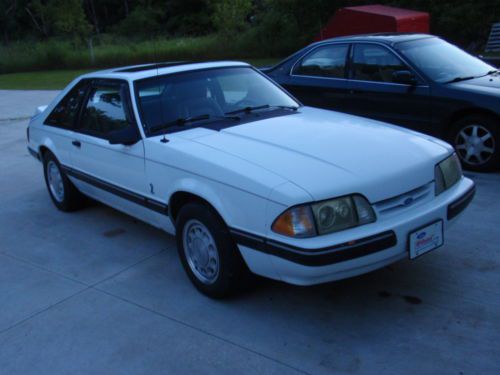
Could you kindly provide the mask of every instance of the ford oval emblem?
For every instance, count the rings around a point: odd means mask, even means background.
[[[409,197],[405,199],[403,203],[406,206],[411,205],[413,203],[414,199],[411,197]]]
[[[418,234],[417,239],[421,239],[425,237],[426,236],[426,232],[420,232],[422,233]]]

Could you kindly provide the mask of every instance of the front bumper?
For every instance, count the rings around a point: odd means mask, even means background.
[[[230,230],[249,268],[256,274],[298,285],[311,285],[351,277],[377,269],[404,258],[408,257],[408,235],[416,229],[436,220],[443,220],[445,230],[450,224],[467,206],[471,202],[475,192],[474,183],[469,179],[463,177],[460,182],[445,192],[429,201],[403,213],[371,224],[330,235],[317,237],[313,241],[292,239],[288,243],[258,236],[235,229]]]

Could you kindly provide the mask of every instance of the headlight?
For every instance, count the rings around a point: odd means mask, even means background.
[[[365,198],[360,195],[352,195],[311,204],[292,207],[279,216],[272,225],[272,230],[281,234],[293,237],[301,238],[330,233],[373,222],[377,219],[371,206]]]
[[[460,162],[458,157],[455,153],[435,166],[435,194],[436,196],[448,189],[460,180],[463,174]]]

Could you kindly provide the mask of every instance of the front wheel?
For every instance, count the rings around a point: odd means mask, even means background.
[[[449,135],[449,141],[453,144],[460,159],[466,169],[482,172],[490,171],[497,168],[500,164],[500,137],[499,122],[491,117],[483,115],[468,116],[456,122],[453,126]]]
[[[240,290],[248,280],[249,272],[225,224],[213,209],[201,203],[195,202],[186,204],[180,211],[176,223],[176,235],[178,252],[183,266],[190,279],[197,289],[207,296],[214,298],[221,298],[229,296]]]

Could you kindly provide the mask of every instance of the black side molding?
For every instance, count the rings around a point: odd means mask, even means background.
[[[308,266],[322,266],[329,265],[361,257],[387,249],[397,244],[397,237],[393,231],[389,231],[330,247],[311,249],[302,248],[271,240],[236,229],[231,228],[230,232],[236,242],[241,245],[303,265]]]
[[[459,214],[469,205],[472,200],[474,196],[476,191],[475,186],[473,186],[459,198],[450,204],[448,205],[447,212],[447,219],[450,220],[457,216]]]
[[[168,215],[168,205],[163,203],[138,194],[112,184],[82,172],[69,167],[61,165],[61,167],[66,174],[101,189],[116,195],[120,197],[164,215]]]

